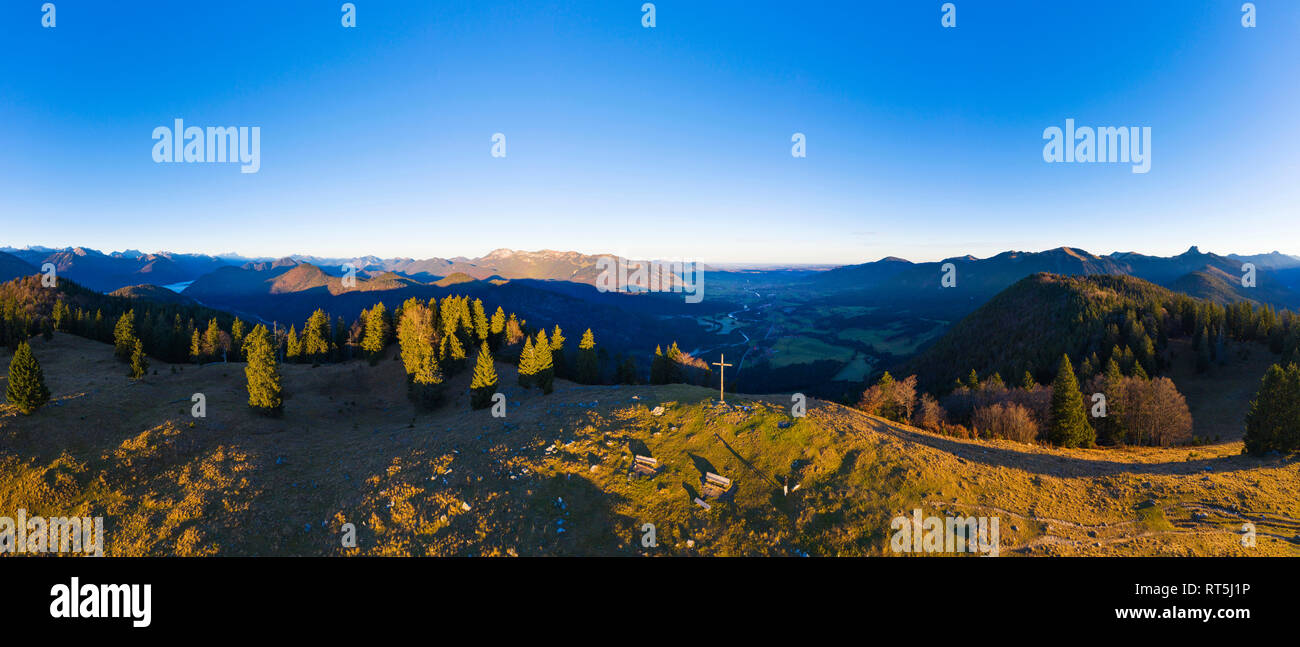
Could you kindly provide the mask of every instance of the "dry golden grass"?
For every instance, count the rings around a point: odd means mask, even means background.
[[[1000,517],[1003,555],[1300,555],[1300,480],[1295,461],[1241,457],[1239,441],[1206,447],[1104,450],[1058,450],[1003,441],[970,441],[938,436],[828,403],[811,402],[806,419],[788,418],[788,397],[736,398],[735,406],[719,406],[708,389],[687,386],[583,387],[560,381],[550,397],[517,388],[511,367],[497,365],[510,408],[504,420],[468,408],[467,374],[451,381],[447,405],[433,413],[417,413],[405,397],[401,362],[283,367],[287,402],[283,419],[260,418],[246,408],[242,365],[170,366],[160,363],[144,383],[130,384],[108,345],[62,335],[32,344],[56,401],[28,418],[0,407],[0,514],[104,515],[109,555],[877,555],[888,554],[889,520],[910,510]],[[694,504],[704,470],[724,474],[737,483],[732,496],[706,510]],[[630,478],[633,455],[655,456],[664,468],[653,478]],[[1248,520],[1257,527],[1257,547],[1242,547],[1239,527]],[[190,418],[190,394],[207,396],[207,418]],[[339,538],[345,523],[356,525],[358,547],[344,548]],[[658,547],[642,546],[644,523],[655,524]]]

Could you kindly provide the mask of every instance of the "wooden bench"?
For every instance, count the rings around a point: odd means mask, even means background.
[[[703,492],[706,497],[715,498],[721,497],[731,490],[732,486],[732,480],[707,471],[703,483]]]
[[[635,455],[635,461],[633,467],[634,472],[641,475],[650,476],[657,474],[660,469],[657,459],[651,457],[639,455]]]

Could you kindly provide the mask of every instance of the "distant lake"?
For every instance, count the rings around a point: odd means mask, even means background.
[[[181,292],[194,282],[192,281],[187,281],[167,285],[163,286],[163,287],[177,293]]]

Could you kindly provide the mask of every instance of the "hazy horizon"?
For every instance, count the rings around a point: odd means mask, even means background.
[[[227,250],[219,252],[178,249],[163,249],[151,250],[132,247],[113,249],[87,244],[53,245],[34,243],[21,245],[0,241],[0,249],[47,249],[55,251],[79,248],[90,249],[107,255],[132,251],[144,254],[176,254],[199,255],[222,258],[237,258],[248,261],[263,261],[297,257],[324,259],[348,259],[375,257],[384,260],[404,259],[423,260],[432,258],[449,259],[459,258],[480,259],[496,251],[504,249],[516,253],[576,253],[588,256],[597,256],[613,253],[609,251],[573,249],[518,249],[495,247],[476,253],[440,253],[384,255],[371,253],[351,254],[325,254],[302,252],[262,255],[245,254],[239,250]],[[1280,249],[1271,249],[1267,251],[1219,251],[1199,245],[1189,245],[1174,253],[1164,254],[1131,249],[1099,252],[1072,245],[1058,245],[1042,249],[1006,249],[987,255],[960,253],[928,258],[910,258],[895,254],[844,263],[816,262],[783,262],[766,260],[720,261],[705,259],[676,259],[661,255],[638,257],[624,256],[632,260],[679,260],[726,267],[744,268],[755,267],[831,267],[876,262],[890,257],[903,259],[915,263],[928,263],[969,256],[981,259],[991,258],[1003,253],[1040,253],[1062,248],[1067,248],[1103,257],[1118,254],[1137,254],[1153,257],[1170,257],[1179,255],[1195,248],[1201,253],[1218,255],[1223,257],[1238,256],[1246,257],[1279,254],[1300,259],[1300,253],[1293,253]]]

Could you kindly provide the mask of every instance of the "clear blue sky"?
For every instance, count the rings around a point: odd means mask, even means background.
[[[1072,245],[1096,252],[1179,253],[1195,243],[1207,252],[1300,252],[1300,2],[1259,0],[1256,29],[1241,27],[1241,1],[1070,2],[957,0],[957,28],[940,27],[940,1],[764,2],[660,0],[655,29],[641,27],[641,1],[544,2],[356,0],[358,27],[341,27],[340,1],[149,1],[57,0],[57,28],[40,27],[40,0],[5,0],[0,8],[0,243],[265,255],[475,256],[499,247],[557,249],[708,261],[859,262],[896,254],[916,260]],[[1068,119],[1092,126],[1151,126],[1153,155],[1150,173],[1133,175],[1127,165],[1044,164],[1042,130]],[[153,163],[151,131],[178,118],[199,126],[260,126],[261,172],[241,175],[237,165]],[[792,133],[807,134],[807,159],[790,156]],[[507,135],[507,158],[490,157],[491,135]]]

